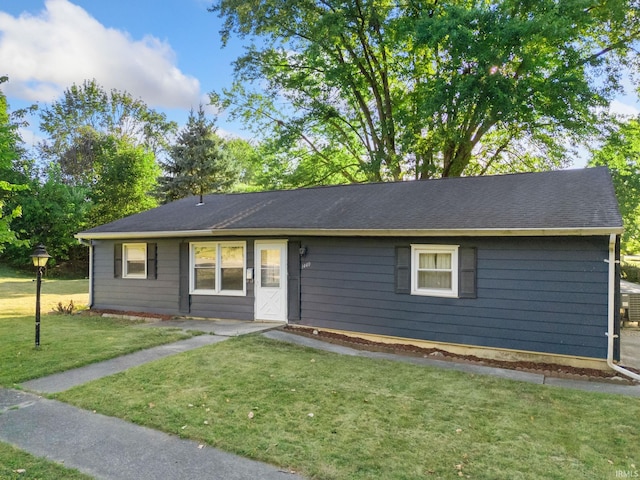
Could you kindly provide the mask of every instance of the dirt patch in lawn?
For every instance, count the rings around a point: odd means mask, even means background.
[[[535,373],[550,377],[597,381],[605,381],[620,384],[635,384],[638,383],[613,371],[606,371],[594,369],[573,367],[555,364],[524,361],[517,362],[486,359],[470,355],[461,355],[434,348],[423,348],[408,344],[391,344],[373,341],[355,336],[351,336],[304,327],[294,326],[285,326],[284,328],[287,332],[321,340],[340,345],[362,350],[374,351],[421,357],[463,363],[473,364]],[[640,373],[637,369],[625,367],[636,373]]]

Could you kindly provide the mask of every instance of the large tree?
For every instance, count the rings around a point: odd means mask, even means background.
[[[202,104],[196,113],[192,110],[189,116],[187,124],[180,132],[176,142],[169,151],[169,160],[160,163],[165,175],[159,179],[159,195],[167,202],[193,195],[203,195],[209,193],[229,191],[234,183],[238,180],[239,170],[237,165],[230,156],[224,140],[216,134],[216,128],[214,122],[207,119]]]
[[[96,181],[94,163],[101,161],[97,156],[101,150],[100,145],[106,137],[130,143],[134,148],[139,146],[156,155],[164,150],[177,129],[177,123],[167,120],[166,116],[148,107],[142,100],[133,98],[129,93],[116,90],[106,91],[94,80],[87,80],[81,85],[73,85],[65,91],[63,97],[42,110],[40,128],[49,138],[39,145],[41,153],[47,161],[58,163],[64,180],[68,183],[88,186]]]
[[[160,170],[153,154],[142,146],[137,146],[125,139],[107,136],[100,144],[99,160],[96,164],[96,181],[89,191],[89,196],[92,202],[89,214],[89,224],[93,226],[111,222],[120,218],[153,208],[158,205],[157,200],[152,194],[157,184],[157,180]]]
[[[29,256],[34,246],[39,243],[45,244],[53,259],[50,265],[59,266],[63,263],[69,270],[82,275],[86,275],[87,259],[86,247],[81,246],[75,238],[74,234],[88,227],[87,214],[90,204],[87,200],[87,190],[83,187],[68,185],[62,181],[59,166],[55,164],[50,166],[43,174],[38,175],[33,164],[26,161],[23,169],[14,169],[13,176],[20,179],[29,189],[17,193],[10,202],[11,205],[21,205],[23,215],[13,220],[12,225],[18,239],[23,241],[21,245],[14,245],[7,247],[4,260],[18,268],[23,268],[31,263]]]
[[[21,142],[16,123],[13,122],[9,113],[9,107],[4,93],[0,90],[0,254],[5,249],[7,245],[19,243],[14,230],[11,225],[12,221],[21,215],[22,209],[21,204],[15,204],[8,209],[7,202],[19,191],[28,188],[24,185],[11,180],[13,165],[20,157],[24,153],[21,147]],[[0,84],[7,81],[8,77],[0,77]]]
[[[624,254],[640,254],[640,119],[635,119],[627,122],[619,123],[616,128],[611,129],[604,144],[592,152],[592,157],[589,163],[590,166],[607,166],[611,171],[616,194],[623,219],[625,230],[621,239],[621,248]]]
[[[569,158],[568,147],[596,132],[597,114],[620,88],[620,77],[625,67],[636,68],[637,52],[631,47],[640,35],[640,20],[638,0],[248,0],[217,0],[211,9],[225,21],[221,34],[224,44],[234,34],[255,41],[235,63],[235,84],[229,91],[212,93],[212,101],[227,108],[294,156],[282,157],[290,170],[319,168],[346,181],[400,179],[538,169],[563,165]]]
[[[58,262],[77,264],[81,270],[86,253],[73,236],[80,230],[117,219],[156,206],[158,202],[150,193],[154,190],[159,172],[155,154],[165,148],[177,125],[124,92],[113,90],[107,93],[94,81],[86,81],[81,86],[74,85],[66,90],[62,98],[41,109],[41,128],[49,137],[38,146],[45,162],[38,167],[30,161],[14,162],[9,173],[14,182],[28,186],[28,190],[13,195],[8,204],[13,209],[21,208],[23,216],[14,220],[16,238],[23,241],[23,245],[9,248],[6,254],[19,265],[31,252],[27,243],[43,242]]]

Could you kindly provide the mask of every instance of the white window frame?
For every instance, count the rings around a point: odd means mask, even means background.
[[[189,286],[190,294],[197,295],[243,296],[246,296],[246,261],[247,249],[246,242],[230,241],[208,241],[204,242],[191,242],[189,254]],[[242,271],[243,279],[242,283],[243,287],[242,290],[221,290],[221,255],[222,247],[243,247],[243,260]],[[215,289],[195,289],[195,248],[203,246],[216,248],[215,285]]]
[[[411,244],[411,294],[416,295],[440,297],[449,297],[458,298],[458,285],[459,245],[439,245],[417,244]],[[452,285],[450,289],[418,288],[419,259],[419,255],[424,253],[447,254],[451,254],[451,281]]]
[[[147,243],[140,243],[123,243],[122,248],[122,278],[133,279],[147,279]],[[128,268],[128,250],[133,247],[137,249],[142,247],[144,251],[144,273],[129,273]]]

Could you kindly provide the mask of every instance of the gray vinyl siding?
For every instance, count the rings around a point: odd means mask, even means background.
[[[247,284],[247,296],[201,295],[190,295],[190,312],[180,312],[180,291],[179,286],[180,272],[179,247],[183,240],[169,239],[164,240],[142,239],[131,242],[150,242],[157,243],[157,279],[136,279],[114,278],[114,247],[115,241],[94,241],[93,303],[92,308],[125,311],[143,312],[174,315],[187,314],[191,316],[247,320],[253,320],[253,310],[254,300],[252,284]],[[253,241],[247,241],[246,248],[247,266],[253,266]],[[201,238],[196,241],[205,241]],[[225,239],[216,239],[217,242]]]
[[[152,242],[157,244],[157,279],[138,279],[114,278],[114,244],[123,242],[105,241],[94,241],[93,304],[93,309],[107,309],[167,314],[175,314],[178,300],[177,280],[179,271],[178,256],[178,243],[170,240],[143,239],[139,242]],[[138,243],[137,239],[130,243]]]
[[[608,237],[472,238],[294,238],[288,239],[307,248],[306,255],[300,259],[300,292],[299,315],[290,316],[292,322],[317,327],[451,343],[601,358],[607,357],[607,307]],[[180,244],[190,239],[149,239],[141,240],[157,244],[157,279],[130,279],[114,278],[114,241],[94,241],[93,308],[248,320],[254,320],[254,300],[253,283],[247,282],[247,296],[189,295],[187,312],[180,312]],[[396,293],[396,249],[413,243],[457,245],[476,248],[476,298],[442,298]],[[246,244],[247,267],[254,267],[254,241],[250,238]]]
[[[607,303],[607,237],[578,237],[572,238],[356,239],[308,239],[308,251],[301,274],[301,324],[312,326],[442,342],[602,358],[606,357]],[[477,248],[477,299],[428,297],[394,293],[395,247],[412,243],[452,244]]]

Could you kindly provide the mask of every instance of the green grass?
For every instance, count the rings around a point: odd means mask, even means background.
[[[412,479],[416,478],[541,479],[615,478],[618,473],[640,471],[640,399],[568,390],[391,362],[342,356],[272,341],[259,336],[246,336],[158,361],[57,394],[56,398],[97,412],[114,416],[297,471],[314,479]],[[38,351],[33,347],[35,285],[30,277],[0,274],[0,385],[11,386],[30,379],[173,340],[184,335],[180,332],[138,327],[126,321],[85,316],[42,315],[42,346]],[[83,479],[82,475],[0,443],[0,478]],[[87,303],[87,281],[46,280],[43,286],[43,313],[59,302]]]
[[[342,356],[272,341],[260,336],[246,336],[155,362],[57,394],[58,399],[105,414],[114,416],[297,471],[318,479],[403,479],[426,478],[534,479],[615,478],[617,471],[640,471],[640,399],[561,389],[392,362]]]
[[[31,455],[6,444],[0,442],[0,479],[5,480],[90,480],[92,477],[83,474],[75,470],[63,467],[64,466]]]
[[[36,292],[35,275],[29,276],[22,273],[13,272],[3,267],[0,271],[0,320],[16,316],[35,315],[35,302]],[[59,302],[68,305],[70,301],[79,306],[85,306],[88,302],[88,280],[64,280],[43,278],[41,293],[41,313],[45,314],[52,311]]]
[[[35,284],[30,277],[8,276],[5,269],[5,276],[0,277],[0,366],[0,385],[12,387],[21,382],[143,349],[192,336],[179,330],[142,328],[130,321],[83,315],[50,314],[59,301],[66,305],[71,301],[82,307],[88,300],[88,282],[84,280],[45,280],[42,286],[40,349],[35,349]]]
[[[42,287],[41,348],[36,351],[34,343],[35,284],[31,276],[15,272],[0,266],[0,386],[15,387],[21,382],[145,348],[191,336],[180,331],[165,329],[141,328],[131,322],[107,318],[48,314],[60,302],[67,306],[71,300],[82,308],[88,302],[88,282],[84,280],[44,280]],[[75,479],[91,478],[52,462],[32,456],[9,445],[0,443],[0,479]],[[26,470],[22,474],[16,470]]]
[[[13,387],[22,382],[140,350],[190,337],[180,330],[139,327],[126,320],[80,315],[50,315],[42,316],[40,349],[36,349],[34,339],[35,334],[34,317],[28,316],[5,318],[0,314],[0,386]]]

